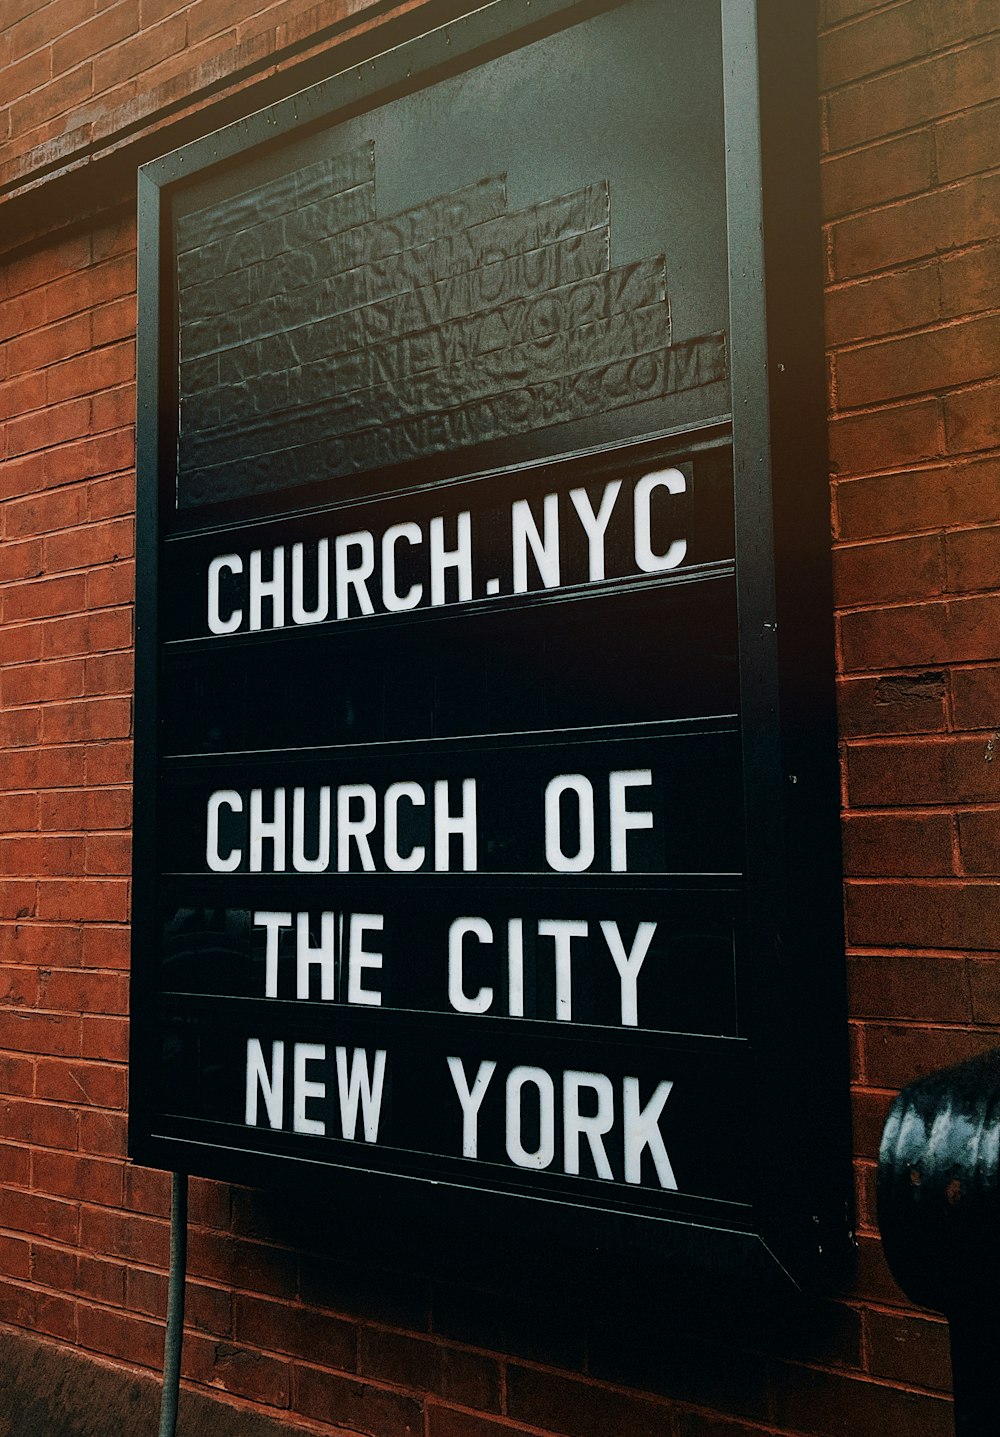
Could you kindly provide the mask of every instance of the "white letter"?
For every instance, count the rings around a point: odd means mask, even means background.
[[[364,871],[375,871],[375,864],[368,838],[376,824],[376,797],[374,788],[369,784],[341,785],[337,792],[337,824],[338,872],[350,872],[350,841],[354,837]],[[352,798],[361,798],[363,815],[357,820],[350,818],[350,806]]]
[[[308,999],[310,995],[310,968],[313,964],[321,970],[321,999],[332,1001],[335,995],[334,918],[333,912],[322,912],[321,917],[321,932],[319,946],[314,948],[310,945],[309,916],[307,912],[298,912],[297,917],[297,943],[296,947],[297,969],[297,999]]]
[[[294,624],[301,625],[321,622],[327,619],[329,612],[329,546],[327,538],[318,540],[317,551],[317,601],[315,609],[307,610],[304,604],[304,545],[301,541],[292,546],[292,615]]]
[[[547,784],[544,797],[545,813],[545,849],[546,861],[553,870],[560,872],[581,872],[590,867],[595,857],[595,831],[593,787],[589,780],[582,774],[558,775]],[[578,804],[579,849],[576,855],[570,856],[563,853],[561,837],[561,796],[565,791],[577,794]]]
[[[653,828],[653,813],[647,810],[630,811],[626,807],[626,790],[631,787],[652,786],[651,770],[647,769],[613,771],[609,776],[610,791],[611,871],[622,872],[627,871],[627,831],[632,830],[647,830]]]
[[[685,539],[674,540],[664,555],[658,555],[651,549],[651,537],[650,494],[655,487],[666,487],[671,494],[683,493],[686,488],[685,475],[675,467],[644,476],[636,485],[634,493],[634,536],[636,563],[642,572],[659,572],[675,568],[682,562],[686,552],[687,544]]]
[[[272,552],[272,574],[270,580],[264,581],[262,575],[262,550],[253,550],[250,555],[250,631],[262,630],[262,600],[269,597],[272,601],[272,628],[284,627],[284,546],[276,546]]]
[[[626,954],[617,923],[609,920],[601,920],[600,925],[620,977],[621,997],[621,1023],[626,1026],[638,1026],[637,997],[637,978],[657,927],[655,922],[639,922],[630,952]]]
[[[226,634],[234,632],[239,628],[243,616],[242,609],[234,609],[227,620],[223,620],[219,612],[220,592],[220,574],[223,569],[228,569],[234,574],[243,573],[243,561],[237,553],[215,557],[209,564],[208,573],[208,627],[213,634]]]
[[[265,997],[277,997],[279,944],[279,928],[290,927],[292,922],[291,912],[256,911],[253,915],[253,925],[266,927],[265,960]]]
[[[262,1094],[270,1128],[281,1128],[283,1108],[283,1076],[284,1044],[281,1040],[272,1042],[271,1070],[269,1075],[259,1040],[251,1038],[247,1044],[247,1061],[245,1107],[245,1124],[256,1127],[258,1119],[258,1088]]]
[[[588,925],[586,921],[572,920],[543,919],[538,922],[538,936],[552,936],[555,941],[556,1020],[571,1021],[571,987],[572,961],[571,944],[574,937],[588,937]]]
[[[323,1135],[325,1131],[325,1122],[320,1119],[310,1119],[306,1117],[306,1100],[311,1097],[324,1098],[326,1090],[325,1083],[308,1081],[306,1077],[306,1066],[309,1061],[324,1059],[326,1054],[325,1045],[305,1043],[294,1043],[293,1048],[294,1080],[293,1125],[295,1132]]]
[[[271,841],[273,845],[273,861],[271,871],[282,873],[285,869],[285,789],[280,787],[274,790],[273,818],[269,821],[264,821],[262,807],[262,789],[256,788],[250,793],[250,868],[252,872],[263,872],[263,841]]]
[[[604,538],[614,505],[621,488],[621,481],[617,480],[605,486],[598,512],[594,514],[586,489],[581,487],[570,491],[570,498],[585,530],[588,540],[589,579],[593,581],[605,579],[605,561]]]
[[[541,579],[547,588],[559,586],[560,579],[558,494],[548,494],[543,499],[543,537],[539,535],[528,500],[518,500],[512,505],[513,587],[515,593],[523,593],[528,591],[527,548],[530,544]]]
[[[603,1135],[611,1130],[614,1119],[614,1100],[612,1083],[608,1077],[598,1073],[567,1071],[564,1075],[564,1170],[567,1174],[580,1175],[579,1142],[581,1135],[586,1137],[599,1177],[610,1180],[613,1174],[602,1140]],[[580,1090],[585,1087],[597,1093],[597,1113],[589,1118],[580,1114]]]
[[[349,617],[350,590],[353,586],[362,614],[373,614],[374,608],[365,583],[374,573],[374,543],[372,534],[368,531],[360,531],[335,537],[336,586],[336,611],[338,619]],[[359,562],[353,566],[348,562],[348,549],[356,546],[360,551]]]
[[[448,568],[455,568],[458,572],[458,598],[461,603],[472,599],[472,590],[471,513],[464,511],[456,516],[457,538],[456,549],[449,551],[444,548],[444,519],[440,517],[431,518],[430,530],[431,606],[439,606],[446,604],[445,573]]]
[[[414,846],[405,858],[398,852],[398,803],[404,797],[416,806],[424,806],[426,801],[423,789],[417,783],[404,781],[391,784],[384,795],[384,857],[386,866],[390,871],[399,872],[417,871],[425,859],[425,847]]]
[[[506,1150],[510,1160],[521,1167],[543,1169],[551,1164],[555,1149],[555,1105],[553,1079],[542,1069],[519,1065],[510,1072],[506,1086]],[[539,1146],[534,1152],[525,1149],[521,1141],[521,1090],[526,1083],[532,1083],[537,1088],[539,1105]]]
[[[494,1061],[484,1061],[480,1063],[472,1088],[469,1089],[461,1060],[456,1057],[448,1057],[447,1062],[463,1112],[463,1157],[476,1159],[478,1150],[478,1112],[496,1065]]]
[[[319,803],[317,856],[313,860],[305,856],[305,789],[297,786],[293,791],[293,834],[292,851],[293,867],[296,872],[323,872],[329,867],[330,845],[331,790],[329,786],[325,785],[319,789]]]
[[[365,951],[363,944],[365,931],[379,932],[383,930],[384,920],[382,915],[355,913],[350,915],[348,945],[348,984],[347,1003],[374,1006],[381,1006],[381,992],[362,987],[362,969],[382,969],[383,954]]]
[[[476,780],[472,778],[462,780],[462,809],[460,815],[452,816],[449,809],[449,781],[437,779],[434,786],[435,870],[441,872],[449,871],[450,838],[454,833],[462,836],[462,869],[467,872],[477,870],[477,856]]]
[[[400,523],[389,527],[383,535],[381,545],[382,569],[382,596],[384,607],[391,612],[405,611],[418,605],[422,597],[422,585],[414,583],[405,595],[398,595],[395,586],[395,554],[397,541],[404,540],[414,547],[422,542],[422,532],[416,523]]]
[[[474,998],[466,996],[463,986],[463,939],[466,934],[471,934],[484,943],[493,943],[493,933],[491,927],[483,918],[457,918],[450,926],[448,939],[449,961],[448,994],[452,1008],[458,1012],[480,1014],[488,1011],[493,1002],[493,988],[482,986]]]
[[[523,930],[522,919],[514,918],[508,921],[508,1011],[510,1016],[522,1017],[524,1013]]]
[[[337,1046],[336,1059],[342,1133],[345,1138],[355,1140],[359,1098],[362,1106],[364,1139],[370,1143],[377,1142],[386,1060],[386,1050],[375,1050],[373,1073],[369,1076],[366,1049],[353,1048],[350,1075],[347,1070],[347,1049]]]
[[[641,1183],[641,1160],[643,1149],[648,1146],[653,1160],[661,1188],[677,1190],[677,1183],[658,1126],[658,1119],[673,1085],[671,1081],[660,1081],[646,1107],[640,1110],[638,1078],[626,1076],[623,1080],[625,1176],[627,1182],[637,1184]]]
[[[224,805],[228,807],[235,813],[243,813],[243,802],[241,796],[236,790],[219,790],[210,795],[207,807],[207,824],[206,859],[209,870],[217,872],[235,871],[242,859],[242,849],[233,848],[225,858],[221,856],[218,850],[219,836],[219,810]]]

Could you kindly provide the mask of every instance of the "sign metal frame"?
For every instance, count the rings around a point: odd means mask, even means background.
[[[845,1256],[850,1222],[846,1053],[828,512],[814,72],[815,13],[799,0],[718,0],[722,19],[729,267],[731,415],[672,438],[675,446],[732,433],[740,707],[750,978],[739,993],[754,1042],[749,1144],[756,1164],[755,1202],[745,1219],[657,1218],[638,1212],[519,1195],[462,1184],[331,1167],[338,1201],[358,1211],[375,1197],[378,1214],[404,1211],[415,1225],[470,1223],[484,1231],[529,1229],[537,1246],[551,1241],[654,1254],[660,1261],[814,1282]],[[465,15],[429,0],[426,33],[139,169],[139,256],[135,775],[130,1154],[143,1164],[259,1183],[299,1165],[311,1180],[323,1177],[318,1164],[182,1139],[158,1130],[154,1093],[158,993],[149,956],[157,934],[162,815],[160,562],[164,511],[172,503],[176,412],[176,301],[171,264],[170,194],[258,149],[368,110],[624,3],[619,0],[495,0]],[[705,1142],[712,1143],[711,1113],[706,1113]]]

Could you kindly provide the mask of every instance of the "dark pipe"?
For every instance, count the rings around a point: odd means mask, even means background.
[[[175,1172],[172,1177],[170,1248],[167,1310],[164,1351],[164,1371],[159,1433],[159,1437],[175,1437],[178,1403],[184,1315],[187,1233],[187,1214],[188,1184],[187,1175]]]

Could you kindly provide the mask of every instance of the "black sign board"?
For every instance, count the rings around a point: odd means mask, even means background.
[[[260,1181],[279,1173],[467,1217],[474,1209],[631,1243],[808,1273],[846,1232],[836,814],[821,351],[808,115],[807,6],[734,0],[493,1],[424,34],[140,171],[139,555],[131,1151],[143,1163]]]

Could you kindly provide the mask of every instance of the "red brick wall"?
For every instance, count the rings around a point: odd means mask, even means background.
[[[994,760],[1000,714],[1000,455],[996,417],[1000,409],[1000,145],[1000,13],[983,0],[877,5],[828,0],[822,47],[831,419],[830,433],[843,763],[845,891],[856,1088],[859,1213],[863,1282],[858,1294],[879,1304],[864,1312],[867,1365],[872,1374],[939,1388],[946,1374],[939,1357],[928,1367],[926,1348],[941,1354],[940,1328],[901,1312],[877,1248],[873,1176],[882,1118],[891,1094],[907,1080],[996,1045],[1000,1005],[1000,848],[1000,770]]]
[[[155,129],[207,96],[217,99],[261,78],[300,65],[305,58],[366,29],[421,7],[427,0],[223,0],[5,0],[0,11],[0,70],[4,71],[3,95],[14,97],[0,112],[0,193],[24,184],[39,174],[80,164],[90,155],[111,150],[122,137]]]
[[[831,414],[832,518],[837,593],[860,1246],[859,1278],[848,1292],[792,1321],[663,1305],[643,1341],[620,1342],[599,1313],[557,1311],[541,1293],[515,1300],[381,1270],[331,1246],[322,1257],[301,1251],[265,1198],[220,1184],[193,1182],[186,1376],[192,1383],[308,1430],[436,1437],[601,1436],[748,1437],[757,1432],[945,1437],[951,1430],[944,1324],[909,1308],[887,1274],[874,1229],[872,1174],[889,1096],[912,1076],[994,1044],[1000,1011],[1000,675],[996,578],[1000,565],[1000,244],[997,239],[1000,31],[995,0],[825,0],[821,38]],[[0,262],[0,572],[0,1321],[120,1362],[155,1369],[161,1364],[169,1180],[124,1162],[131,654],[134,235],[131,202],[94,225],[31,241]],[[166,124],[165,94],[183,102],[213,74],[235,77],[252,46],[258,68],[282,45],[375,7],[229,0],[167,5],[155,0],[6,0],[0,54],[19,96],[0,118],[0,187],[80,159],[82,145],[104,146],[126,122]],[[148,82],[136,79],[139,59],[154,66]]]

